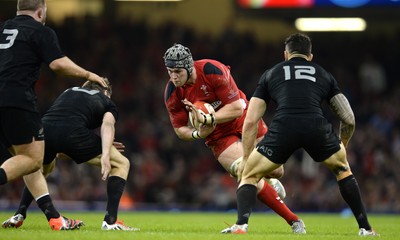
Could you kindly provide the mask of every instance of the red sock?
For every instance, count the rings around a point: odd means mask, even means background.
[[[287,221],[288,224],[290,225],[292,221],[300,220],[299,219],[286,205],[280,198],[274,188],[267,183],[267,182],[263,181],[264,185],[262,189],[257,195],[258,199],[265,204],[274,211]]]

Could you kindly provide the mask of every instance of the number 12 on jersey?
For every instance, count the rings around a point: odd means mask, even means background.
[[[287,65],[283,67],[285,78],[285,80],[294,80],[292,79],[299,80],[309,80],[315,82],[316,82],[316,78],[314,76],[316,72],[316,71],[315,67],[311,66],[305,66],[297,65],[291,66]]]

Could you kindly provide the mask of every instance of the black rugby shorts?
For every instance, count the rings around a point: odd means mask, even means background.
[[[44,164],[48,164],[53,160],[57,153],[63,153],[71,158],[78,164],[86,162],[96,157],[102,153],[102,148],[101,137],[92,130],[83,127],[60,125],[53,125],[43,122],[46,138],[45,153]]]
[[[44,140],[44,136],[43,131],[41,120],[39,113],[16,108],[6,107],[8,108],[0,108],[0,140],[7,149],[12,145],[19,145],[31,143],[33,138],[37,141]]]
[[[332,126],[325,118],[317,117],[300,117],[296,118],[292,117],[281,117],[273,120],[267,133],[260,143],[257,144],[257,151],[259,152],[273,162],[279,164],[284,164],[293,153],[298,149],[302,148],[317,162],[321,162],[325,160],[335,153],[340,150],[340,141],[334,131]]]

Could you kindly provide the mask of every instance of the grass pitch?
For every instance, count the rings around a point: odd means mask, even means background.
[[[227,226],[225,222],[232,224],[236,219],[236,213],[183,212],[121,212],[119,216],[127,225],[140,228],[139,232],[104,231],[100,229],[104,214],[97,212],[62,212],[65,216],[82,220],[86,223],[80,230],[56,232],[51,230],[42,212],[28,212],[28,217],[20,229],[6,229],[0,228],[0,240],[18,240],[22,239],[37,240],[75,239],[80,240],[132,239],[149,240],[167,239],[176,240],[198,240],[250,239],[255,240],[278,239],[313,239],[317,240],[326,239],[358,239],[358,227],[353,217],[342,217],[338,214],[298,214],[305,222],[307,235],[294,235],[289,226],[284,220],[274,213],[253,213],[249,225],[249,233],[245,235],[225,235],[218,233]],[[399,239],[400,215],[370,215],[369,219],[374,228],[380,233],[382,239]],[[0,212],[0,222],[10,217],[13,212]]]

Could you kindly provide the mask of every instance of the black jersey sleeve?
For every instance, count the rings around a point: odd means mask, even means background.
[[[271,97],[268,90],[268,76],[270,76],[270,71],[268,70],[264,72],[260,78],[256,88],[253,94],[253,97],[256,97],[262,99],[267,103],[270,101]]]
[[[48,27],[45,26],[39,30],[38,35],[37,44],[39,48],[39,51],[44,62],[48,64],[57,59],[65,56],[60,47],[58,38],[54,30]]]
[[[328,94],[327,99],[328,101],[334,96],[340,93],[341,93],[341,91],[336,80],[332,75],[333,74],[328,73],[330,81],[331,81],[331,85],[330,92]]]
[[[117,121],[119,116],[118,110],[116,105],[113,101],[109,99],[107,112],[110,112],[112,115],[113,113],[113,115],[115,119],[115,121]]]

